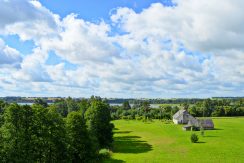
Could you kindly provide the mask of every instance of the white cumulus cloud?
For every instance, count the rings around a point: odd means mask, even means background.
[[[5,56],[0,58],[0,62],[5,64],[1,69],[0,76],[1,80],[0,87],[11,90],[2,92],[11,94],[32,88],[23,94],[50,95],[89,96],[93,94],[110,97],[198,97],[221,96],[241,96],[244,92],[244,63],[244,21],[244,2],[240,0],[231,1],[211,0],[202,1],[194,0],[174,0],[177,6],[167,7],[159,3],[154,3],[140,12],[124,7],[118,8],[111,16],[111,24],[102,20],[96,23],[84,20],[72,13],[62,18],[46,8],[39,1],[22,1],[0,1],[0,33],[5,36],[15,34],[19,36],[21,40],[32,40],[36,44],[32,54],[21,57],[18,51],[0,42],[0,55]],[[47,64],[50,52],[55,53],[61,60],[57,63]],[[19,69],[6,70],[7,65],[19,65]],[[70,64],[74,64],[76,68],[70,69],[66,67]],[[18,15],[14,14],[11,9],[19,11]]]

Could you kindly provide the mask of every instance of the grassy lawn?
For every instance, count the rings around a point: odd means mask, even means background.
[[[114,150],[111,159],[104,161],[107,162],[125,162],[144,163],[177,162],[244,162],[244,118],[213,118],[216,130],[211,130],[205,131],[205,137],[201,136],[199,131],[195,132],[199,137],[199,143],[194,144],[190,142],[191,131],[183,131],[181,125],[165,124],[159,121],[155,120],[149,123],[145,123],[140,121],[130,120],[129,121],[123,120],[118,120],[113,122],[116,128],[114,131],[115,135]]]

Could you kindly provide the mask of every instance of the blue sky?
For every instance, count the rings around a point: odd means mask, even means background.
[[[70,0],[49,1],[45,0],[36,1],[24,0],[14,0],[10,1],[0,1],[0,96],[57,96],[88,97],[92,95],[96,95],[104,97],[143,98],[203,97],[222,96],[244,96],[244,69],[242,61],[244,60],[244,26],[243,22],[244,16],[243,10],[244,4],[241,0],[234,1],[209,0],[200,2],[196,0],[173,1],[167,0],[154,0],[150,1],[132,0],[99,1],[95,0],[86,1]]]
[[[52,1],[48,0],[40,0],[41,3],[46,7],[55,13],[59,14],[61,17],[65,17],[67,15],[71,13],[75,13],[79,15],[80,18],[90,21],[97,21],[101,19],[103,19],[109,21],[109,13],[113,11],[115,9],[119,7],[125,7],[132,8],[137,12],[141,12],[144,8],[148,8],[152,3],[154,3],[158,2],[170,7],[173,3],[169,0],[149,0],[151,1],[145,0],[113,0],[115,1],[107,0],[91,0],[87,1],[73,0],[68,1],[66,0],[56,0]]]

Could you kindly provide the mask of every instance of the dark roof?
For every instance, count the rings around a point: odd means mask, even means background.
[[[201,126],[205,128],[214,128],[214,124],[212,120],[213,119],[191,119],[190,121],[189,119],[188,125],[194,126],[197,127],[201,127]]]
[[[201,120],[201,123],[204,128],[214,128],[214,124],[212,120],[213,119],[203,119],[205,120]]]

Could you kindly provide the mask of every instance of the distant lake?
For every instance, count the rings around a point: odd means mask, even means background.
[[[16,104],[23,105],[31,105],[35,103],[18,103]],[[50,104],[54,104],[52,103],[47,103]]]
[[[153,108],[160,108],[158,107],[162,104],[150,104],[150,107]],[[122,103],[110,103],[110,106],[122,106]],[[31,105],[34,103],[17,103],[20,105]],[[133,105],[134,104],[130,104],[132,108]],[[52,103],[47,103],[50,104],[54,104]]]
[[[160,108],[158,107],[162,104],[150,104],[150,107],[153,108]],[[122,103],[110,103],[110,106],[122,106]],[[131,107],[133,107],[133,104],[130,104]]]

